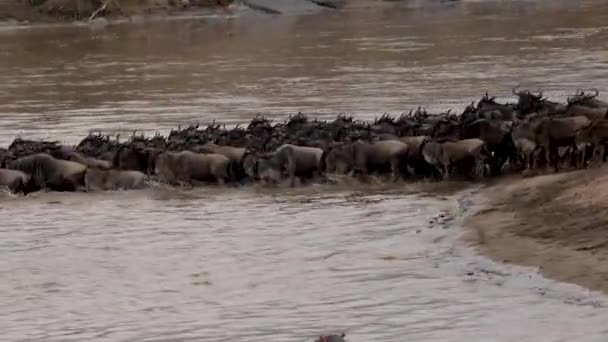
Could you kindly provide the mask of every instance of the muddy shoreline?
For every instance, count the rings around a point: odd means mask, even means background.
[[[465,230],[462,239],[469,245],[496,261],[535,267],[544,275],[557,280],[576,284],[592,290],[598,290],[608,294],[608,267],[605,262],[608,257],[608,217],[604,214],[608,208],[608,192],[605,185],[608,178],[608,170],[604,167],[525,178],[521,176],[515,176],[495,181],[474,195],[476,203],[486,203],[481,210],[466,219],[464,223]]]

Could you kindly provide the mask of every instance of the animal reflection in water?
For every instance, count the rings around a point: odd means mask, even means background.
[[[137,189],[144,187],[150,179],[177,186],[189,186],[205,183],[225,185],[240,185],[257,182],[272,184],[286,182],[291,185],[328,181],[330,175],[346,175],[354,177],[379,176],[390,182],[406,179],[477,179],[494,176],[507,172],[568,168],[583,168],[606,160],[608,136],[608,102],[597,99],[599,92],[578,90],[563,103],[550,101],[538,93],[515,87],[512,91],[519,101],[512,103],[500,103],[486,94],[476,103],[470,103],[459,116],[450,112],[431,114],[420,108],[396,118],[386,115],[368,123],[341,114],[332,121],[321,121],[298,114],[281,123],[274,123],[260,116],[255,117],[247,126],[228,129],[217,124],[204,127],[195,126],[171,131],[167,137],[156,135],[148,138],[134,134],[129,140],[124,142],[99,134],[89,134],[76,146],[65,146],[53,141],[35,141],[15,139],[7,149],[0,149],[0,186],[8,187],[12,192],[25,194],[41,190],[60,191]]]

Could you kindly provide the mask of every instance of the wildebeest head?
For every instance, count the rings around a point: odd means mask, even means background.
[[[512,93],[518,97],[518,101],[516,107],[518,111],[522,114],[528,114],[537,111],[540,103],[542,100],[542,92],[535,94],[528,90],[520,90],[522,91],[516,90],[520,87],[518,85],[512,89]]]
[[[148,174],[152,172],[151,161],[160,153],[160,149],[148,148],[139,144],[132,143],[121,145],[119,149],[116,151],[113,162],[113,166],[118,169],[127,170],[136,170]]]
[[[444,117],[434,123],[431,129],[430,136],[434,138],[455,137],[459,136],[460,126],[459,122],[450,118]]]
[[[461,122],[466,125],[467,124],[476,120],[479,118],[478,114],[478,110],[475,106],[474,102],[471,102],[464,110],[460,117]]]
[[[568,96],[567,101],[569,106],[574,105],[579,105],[592,108],[604,108],[608,107],[608,102],[603,101],[596,99],[600,92],[596,89],[591,89],[590,92],[586,92],[583,90],[579,89],[574,96]]]
[[[90,134],[82,140],[76,147],[76,150],[90,156],[94,156],[98,157],[102,154],[115,149],[118,144],[116,140],[110,140],[109,136],[104,136],[100,134]]]

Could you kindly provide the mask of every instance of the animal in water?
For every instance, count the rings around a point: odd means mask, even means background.
[[[343,333],[339,335],[322,335],[314,342],[346,342],[345,337],[345,333]]]
[[[112,164],[114,169],[127,170],[135,170],[150,174],[153,170],[152,165],[157,155],[161,153],[162,151],[156,148],[143,146],[140,144],[122,144],[115,153]]]
[[[464,174],[470,176],[479,176],[480,173],[485,171],[484,163],[488,156],[485,141],[475,138],[455,141],[442,141],[426,140],[420,147],[422,156],[431,165],[435,166],[444,179],[448,179],[452,175],[454,171],[459,171]]]
[[[164,152],[156,156],[154,163],[154,172],[161,180],[170,184],[193,184],[193,182],[205,182],[214,181],[221,185],[231,179],[230,170],[231,160],[224,155],[212,153],[207,154],[188,151],[182,151],[180,152]]]
[[[30,176],[23,172],[18,170],[4,169],[0,169],[0,187],[6,187],[13,193],[21,193],[26,194],[34,190],[29,188]]]
[[[85,173],[84,180],[86,190],[119,190],[140,189],[146,187],[146,175],[140,171],[132,170],[106,170],[94,168],[88,168]]]
[[[398,179],[407,166],[408,152],[408,145],[402,141],[388,140],[372,142],[360,141],[339,145],[329,149],[325,154],[323,158],[324,169],[328,172],[345,173],[359,173],[366,175],[375,173],[379,174],[386,173],[390,173],[394,179]]]
[[[31,176],[32,186],[41,189],[47,189],[55,191],[75,191],[84,187],[84,175],[87,168],[85,165],[76,162],[56,159],[48,154],[43,153],[39,153],[6,162],[7,169],[19,170]]]
[[[296,178],[303,180],[320,176],[320,164],[323,153],[322,149],[314,147],[300,146],[289,144],[283,144],[270,154],[258,156],[257,163],[257,173],[259,178],[265,181],[276,183],[281,180],[284,175],[288,178],[291,186],[295,186]]]

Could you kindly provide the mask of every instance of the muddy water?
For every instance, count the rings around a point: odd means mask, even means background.
[[[226,189],[171,190],[156,186],[146,191],[91,194],[38,194],[28,199],[0,195],[0,330],[5,341],[308,341],[321,332],[346,331],[352,341],[606,341],[607,298],[579,288],[546,280],[532,270],[491,263],[456,243],[459,221],[473,208],[468,193],[422,195],[420,185],[402,185],[391,190],[366,187],[312,187],[298,190]],[[543,86],[553,97],[563,97],[561,90],[591,85],[607,90],[608,4],[599,1],[463,1],[453,4],[418,1],[395,3],[352,1],[343,12],[294,13],[276,17],[254,15],[241,9],[185,20],[122,23],[99,29],[84,27],[40,27],[0,30],[0,144],[7,145],[15,135],[55,138],[73,144],[91,129],[123,133],[137,129],[148,132],[215,119],[229,123],[244,123],[257,111],[282,119],[286,112],[305,111],[328,117],[334,112],[347,112],[370,118],[381,112],[400,113],[420,104],[436,110],[460,107],[486,90],[504,97],[515,83]]]

